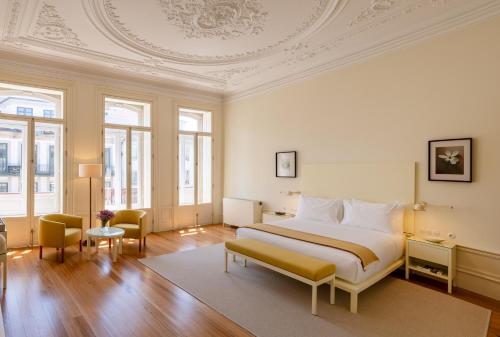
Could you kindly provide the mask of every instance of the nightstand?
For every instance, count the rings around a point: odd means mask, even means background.
[[[264,223],[268,223],[276,221],[288,219],[294,217],[294,215],[289,213],[284,213],[286,214],[280,215],[276,214],[275,211],[264,211],[262,215],[262,222]]]
[[[406,279],[409,279],[410,271],[415,271],[422,274],[446,281],[448,285],[448,293],[452,293],[453,280],[456,275],[456,245],[450,242],[434,243],[414,236],[406,239],[406,258],[405,275]]]

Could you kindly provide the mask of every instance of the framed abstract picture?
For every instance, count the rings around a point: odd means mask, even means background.
[[[296,151],[289,151],[285,152],[276,152],[276,177],[295,178],[297,173],[296,170],[296,155],[297,155]]]
[[[428,177],[429,181],[441,181],[464,182],[472,182],[472,138],[462,138],[458,139],[435,140],[429,141],[428,150]]]

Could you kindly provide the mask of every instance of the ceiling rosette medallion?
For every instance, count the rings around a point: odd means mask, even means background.
[[[186,38],[209,38],[228,39],[238,37],[244,35],[256,35],[263,31],[263,24],[265,21],[268,13],[263,10],[263,5],[256,0],[158,0],[167,18],[167,20],[182,30]]]
[[[150,57],[159,58],[166,62],[188,65],[226,65],[247,61],[252,61],[281,52],[287,45],[312,36],[331,20],[343,7],[346,0],[312,0],[305,9],[294,2],[294,6],[290,6],[289,0],[150,0],[142,2],[141,17],[147,17],[148,25],[140,25],[137,19],[137,12],[131,10],[134,0],[82,0],[88,9],[87,14],[92,14],[90,22],[97,24],[97,28],[112,40],[133,51],[143,53]]]

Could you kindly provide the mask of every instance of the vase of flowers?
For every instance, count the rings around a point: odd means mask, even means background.
[[[109,210],[102,210],[97,213],[97,220],[98,218],[101,222],[101,227],[103,228],[107,227],[110,220],[115,217],[115,213]]]

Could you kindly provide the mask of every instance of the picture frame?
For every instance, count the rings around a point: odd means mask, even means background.
[[[275,157],[276,173],[276,177],[283,178],[297,178],[297,151],[285,151],[283,152],[276,152]]]
[[[432,140],[428,142],[428,181],[463,182],[472,183],[472,158],[473,160],[472,138],[459,138],[453,139]]]

